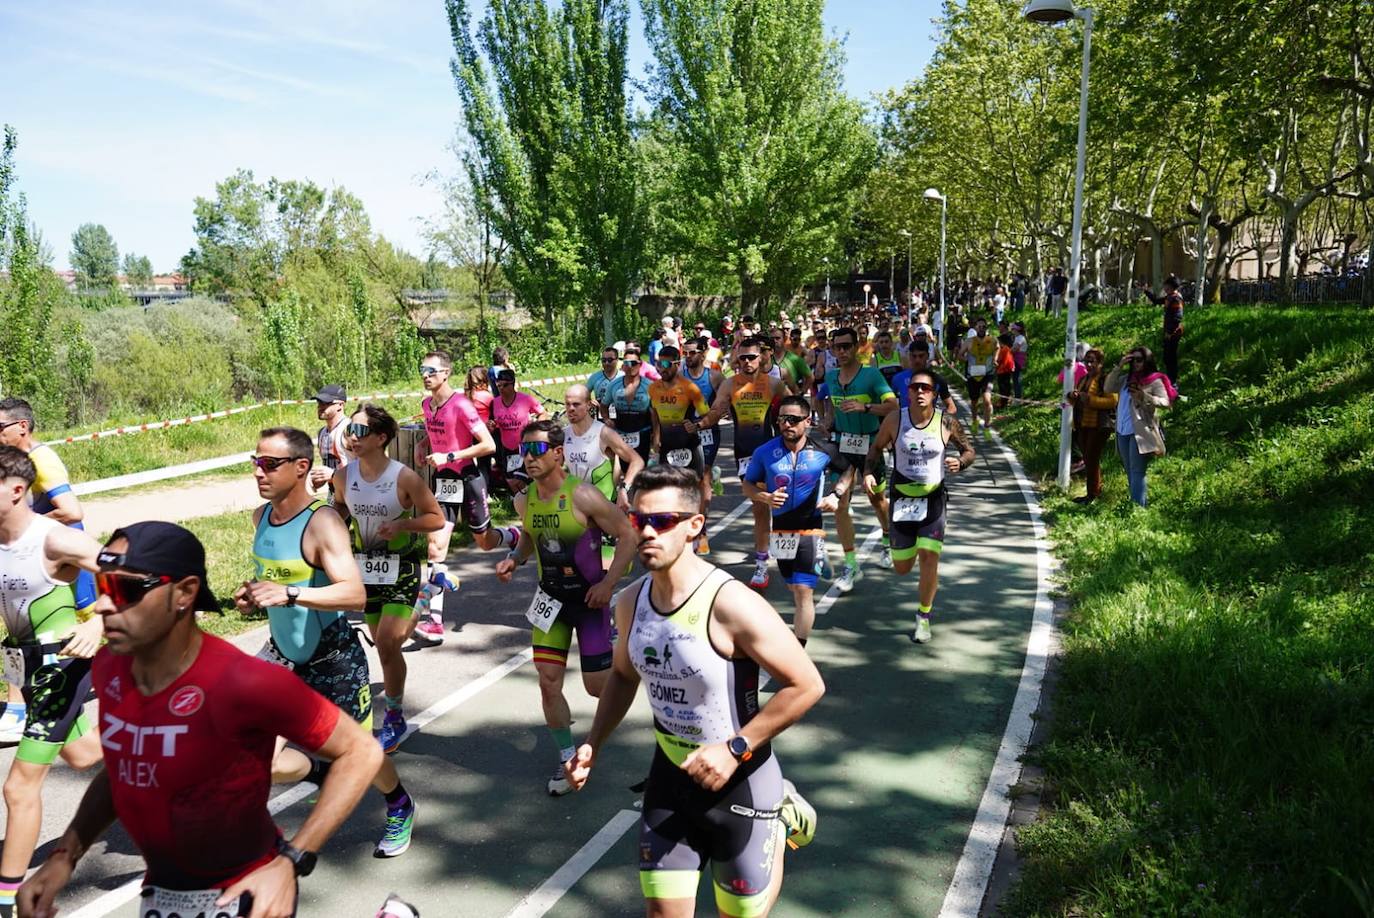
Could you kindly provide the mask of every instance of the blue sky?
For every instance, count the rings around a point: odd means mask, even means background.
[[[414,2],[215,0],[113,4],[92,0],[39,4],[11,1],[0,4],[0,120],[19,130],[18,183],[59,267],[67,266],[71,234],[83,222],[104,223],[122,251],[147,254],[158,272],[171,270],[192,244],[192,199],[213,194],[214,183],[243,166],[265,178],[309,178],[324,186],[343,186],[362,198],[377,232],[421,255],[420,220],[439,211],[437,193],[422,180],[427,173],[456,168],[448,148],[460,115],[448,68],[451,50],[442,0]],[[848,92],[860,98],[900,85],[921,71],[931,51],[937,0],[828,0],[826,26],[846,39]],[[647,56],[636,12],[633,72],[642,74]]]

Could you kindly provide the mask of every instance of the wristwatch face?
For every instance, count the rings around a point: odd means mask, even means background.
[[[738,759],[743,759],[750,751],[748,741],[741,736],[734,736],[728,742],[728,748],[732,755]]]

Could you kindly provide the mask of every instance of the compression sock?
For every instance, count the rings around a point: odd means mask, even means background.
[[[388,806],[394,806],[404,800],[408,800],[408,796],[402,783],[400,781],[392,791],[384,794],[385,799]]]
[[[918,604],[918,612],[920,616],[925,619],[929,619],[932,609],[932,605]]]
[[[564,728],[551,728],[550,731],[560,751],[560,760],[564,762],[571,760],[575,754],[575,748],[570,727]]]
[[[857,568],[857,559],[855,550],[849,550],[844,552],[844,558],[846,566],[853,568]]]
[[[754,553],[756,561],[763,561],[765,562],[769,560],[769,552],[765,550],[766,551],[757,551]]]
[[[881,543],[884,550],[890,550],[890,537],[888,533],[884,532],[881,538]]]

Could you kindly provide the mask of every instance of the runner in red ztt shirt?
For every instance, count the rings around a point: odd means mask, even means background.
[[[319,849],[355,807],[378,768],[383,754],[370,735],[287,669],[249,657],[227,642],[201,632],[193,610],[220,608],[206,585],[204,549],[191,533],[171,523],[149,522],[118,529],[100,557],[98,613],[104,617],[108,644],[93,660],[93,684],[100,702],[100,732],[106,767],[90,784],[73,821],[46,862],[19,891],[19,912],[39,918],[54,915],[53,900],[70,879],[76,862],[118,817],[148,862],[141,914],[177,912],[214,918],[244,914],[257,918],[287,918],[295,914],[296,877],[310,874]],[[279,735],[334,761],[313,811],[288,845],[267,811],[275,737]]]

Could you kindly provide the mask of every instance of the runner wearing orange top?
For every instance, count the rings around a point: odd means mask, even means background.
[[[667,346],[660,349],[657,359],[661,380],[650,383],[649,390],[652,426],[652,450],[658,454],[658,463],[692,470],[697,474],[701,490],[700,505],[703,516],[707,513],[711,496],[711,477],[707,471],[699,433],[686,427],[688,420],[700,420],[708,415],[710,408],[699,387],[680,373],[680,352],[677,347]],[[696,545],[699,554],[710,552],[704,530]]]

